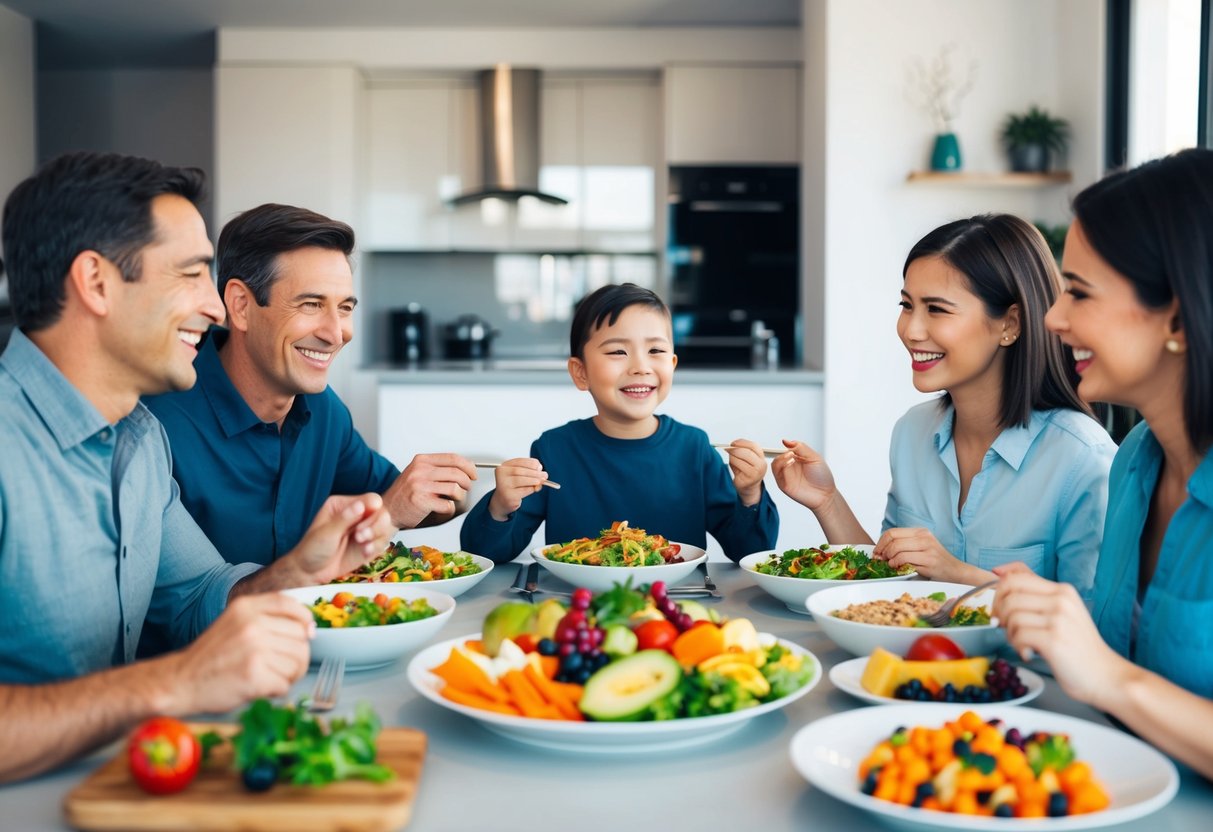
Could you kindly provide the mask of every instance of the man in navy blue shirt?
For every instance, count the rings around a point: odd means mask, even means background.
[[[406,528],[448,519],[476,476],[472,463],[455,454],[420,454],[401,472],[391,462],[368,447],[354,427],[349,411],[326,382],[330,364],[352,336],[353,279],[348,258],[354,247],[354,233],[348,225],[301,208],[268,203],[241,214],[228,223],[219,237],[217,272],[229,329],[211,329],[195,364],[199,381],[192,389],[148,398],[145,403],[163,424],[172,442],[173,470],[185,506],[228,562],[270,563],[297,544],[314,512],[332,494],[380,492],[396,526]]]

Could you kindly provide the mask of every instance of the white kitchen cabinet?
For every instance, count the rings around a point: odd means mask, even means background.
[[[591,398],[568,383],[470,384],[434,384],[419,378],[417,383],[380,385],[378,450],[402,468],[419,452],[457,452],[475,461],[499,461],[528,454],[531,442],[546,430],[595,413]],[[820,384],[699,384],[678,381],[659,411],[706,431],[713,442],[728,442],[738,438],[750,438],[765,446],[778,446],[782,438],[796,438],[821,447],[822,399]],[[813,514],[781,493],[769,471],[765,482],[779,510],[781,519],[779,547],[816,545],[824,540]],[[403,539],[414,545],[423,542],[444,548],[457,547],[460,518],[442,526],[404,533]],[[493,487],[493,472],[482,468],[472,499],[476,500]],[[709,550],[722,557],[718,544],[712,541]],[[542,528],[535,537],[535,545],[542,543]]]
[[[669,164],[798,164],[800,160],[801,111],[800,66],[723,66],[670,66],[665,71],[665,107],[666,159]]]
[[[470,78],[424,78],[376,82],[369,88],[366,145],[364,247],[371,250],[422,251],[426,250],[560,252],[585,250],[628,253],[656,251],[657,172],[660,154],[660,94],[656,76],[582,77],[545,76],[541,89],[540,189],[568,198],[570,204],[556,207],[527,197],[514,204],[492,199],[451,209],[446,200],[477,186],[480,175],[480,119],[477,89]]]
[[[350,67],[287,67],[221,66],[216,69],[215,168],[214,197],[217,223],[221,226],[238,213],[269,201],[299,205],[347,222],[357,222],[357,164],[364,86],[360,73]]]

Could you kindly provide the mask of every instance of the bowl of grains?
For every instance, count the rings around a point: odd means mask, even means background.
[[[970,585],[932,581],[907,581],[893,584],[860,584],[827,589],[809,596],[806,607],[826,635],[842,648],[857,656],[868,656],[877,646],[903,656],[916,639],[928,632],[943,632],[969,655],[989,654],[1005,644],[1005,631],[990,622],[989,615],[996,587],[970,597],[957,609],[949,626],[934,628],[923,626],[920,618],[936,611],[945,601],[972,589]]]

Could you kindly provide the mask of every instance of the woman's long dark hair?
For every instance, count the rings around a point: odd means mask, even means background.
[[[1087,240],[1104,261],[1131,282],[1140,302],[1151,309],[1162,309],[1178,298],[1178,314],[1186,342],[1183,403],[1186,434],[1196,451],[1203,455],[1213,446],[1213,149],[1189,149],[1126,171],[1113,173],[1079,193],[1073,201],[1073,210]]]
[[[1042,234],[1030,223],[1010,214],[985,214],[948,223],[928,233],[911,248],[903,269],[903,280],[911,264],[922,257],[937,256],[965,276],[970,290],[981,299],[990,318],[1002,317],[1014,303],[1020,311],[1020,336],[1006,350],[1000,409],[1000,427],[1027,426],[1033,410],[1067,408],[1091,415],[1091,409],[1075,393],[1078,380],[1073,361],[1059,338],[1046,330],[1043,318],[1063,287],[1060,274]],[[944,394],[943,405],[950,405],[950,395]]]

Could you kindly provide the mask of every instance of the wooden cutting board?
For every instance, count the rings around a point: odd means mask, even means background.
[[[250,793],[230,766],[232,748],[227,744],[213,750],[212,759],[185,790],[174,795],[152,796],[139,789],[129,773],[125,748],[66,796],[64,806],[67,823],[80,830],[185,830],[267,832],[397,830],[408,824],[425,757],[426,735],[410,728],[384,728],[377,739],[378,761],[396,771],[396,778],[383,784],[347,780],[318,788],[277,784],[265,793]],[[213,729],[230,735],[238,726],[194,724],[189,727],[197,734]]]

